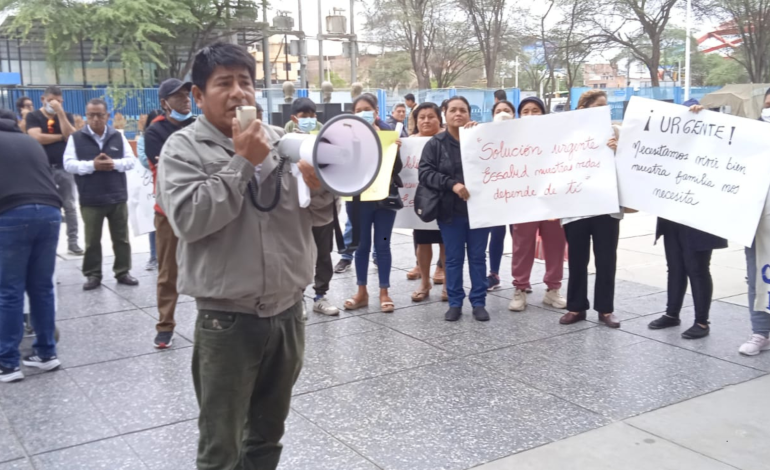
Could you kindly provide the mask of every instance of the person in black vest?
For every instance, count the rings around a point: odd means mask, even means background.
[[[70,135],[64,155],[64,166],[67,171],[74,174],[80,197],[81,212],[86,232],[86,247],[82,270],[87,279],[82,289],[91,290],[100,286],[102,277],[102,262],[101,243],[104,218],[108,220],[115,258],[113,269],[118,283],[133,286],[138,285],[138,281],[130,275],[131,263],[131,250],[128,231],[127,180],[125,173],[134,167],[136,159],[126,138],[107,124],[109,117],[106,101],[94,98],[86,106],[87,127]]]
[[[12,111],[2,109],[0,113],[0,174],[0,271],[0,382],[12,382],[24,379],[19,363],[47,371],[57,369],[61,365],[56,356],[55,331],[55,303],[53,278],[62,216],[61,211],[62,204],[45,151],[35,139],[23,134]],[[24,301],[25,291],[30,299],[30,314],[36,337],[33,354],[21,359],[19,349],[24,329]]]

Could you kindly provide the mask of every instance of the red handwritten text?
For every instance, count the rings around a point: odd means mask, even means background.
[[[529,177],[527,170],[527,166],[525,165],[521,168],[516,168],[516,165],[511,164],[508,171],[493,172],[489,166],[485,170],[483,180],[483,184],[488,184],[492,182],[509,179],[513,179]]]
[[[526,189],[521,190],[506,190],[498,188],[494,196],[495,200],[503,199],[507,202],[511,199],[526,197],[533,197],[537,195],[536,191],[532,190],[528,185]]]
[[[405,169],[409,169],[418,170],[419,168],[420,157],[414,156],[407,156],[405,165],[404,166]]]
[[[562,162],[557,162],[556,164],[550,167],[544,168],[540,168],[535,170],[535,175],[538,176],[544,175],[561,173],[568,172],[573,170],[573,166],[570,164],[566,164]]]
[[[577,168],[582,168],[586,169],[595,168],[600,168],[601,164],[601,162],[595,161],[590,158],[589,159],[582,161],[576,163]]]
[[[592,150],[598,149],[599,145],[594,141],[593,137],[589,137],[588,139],[583,142],[578,142],[563,144],[555,144],[552,153],[556,154],[569,153],[569,159],[571,160],[575,152],[579,151]]]
[[[506,147],[505,142],[496,143],[490,142],[483,145],[482,149],[483,155],[479,156],[480,159],[485,161],[490,159],[509,158],[522,156],[523,157],[534,155],[541,155],[542,151],[540,147],[527,144],[511,147]]]

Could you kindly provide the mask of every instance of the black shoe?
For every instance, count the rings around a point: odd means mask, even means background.
[[[96,277],[88,277],[86,282],[83,286],[83,290],[88,291],[93,290],[101,286],[101,279]]]
[[[137,286],[140,282],[129,274],[124,274],[117,278],[117,283],[126,285],[131,286]]]
[[[32,355],[30,356],[24,357],[22,362],[25,366],[38,368],[45,371],[51,371],[59,368],[61,364],[57,357],[55,356],[43,359],[37,355]]]
[[[445,320],[448,321],[453,322],[457,321],[461,318],[462,314],[462,309],[459,307],[450,307],[446,313],[445,314]]]
[[[84,250],[80,248],[77,244],[78,243],[70,243],[68,246],[68,253],[70,254],[77,255],[79,256],[84,255]]]
[[[477,306],[479,307],[474,307],[472,313],[475,320],[482,322],[490,321],[490,317],[486,309],[482,306]]]
[[[154,343],[155,348],[160,349],[164,349],[168,348],[172,346],[173,336],[173,331],[169,332],[158,332],[155,338]]]
[[[710,327],[708,325],[704,328],[696,322],[694,325],[681,334],[682,338],[687,339],[698,339],[703,338],[709,335],[710,331]]]
[[[351,269],[352,261],[350,260],[345,259],[341,259],[337,264],[334,269],[335,274],[336,273],[343,273]]]
[[[680,318],[676,318],[666,315],[662,315],[662,316],[648,324],[648,328],[655,330],[663,329],[673,327],[680,326],[681,322]]]
[[[21,367],[11,368],[7,368],[1,365],[0,366],[0,382],[7,383],[12,382],[16,382],[24,379],[24,376],[20,368]]]

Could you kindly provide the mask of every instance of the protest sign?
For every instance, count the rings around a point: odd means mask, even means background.
[[[752,242],[770,185],[770,159],[767,154],[770,143],[770,127],[767,123],[704,110],[697,114],[680,105],[634,97],[628,106],[620,136],[616,161],[620,192],[620,201],[623,206],[643,211],[749,246]]]
[[[424,147],[431,138],[429,137],[412,137],[402,139],[400,154],[403,168],[400,174],[404,187],[399,189],[401,197],[404,202],[404,208],[397,212],[394,228],[407,229],[434,230],[438,230],[438,226],[436,222],[426,223],[421,220],[414,211],[414,197],[418,183],[418,170],[420,160]]]
[[[380,170],[375,180],[369,188],[361,194],[361,201],[380,201],[388,197],[390,189],[390,182],[395,161],[399,148],[394,144],[399,137],[397,133],[393,131],[377,131],[382,150],[382,161]],[[352,197],[343,197],[343,201],[352,201]]]
[[[144,167],[137,161],[133,169],[126,173],[127,179],[129,220],[134,237],[140,235],[155,231],[154,220],[154,212],[155,199],[152,173]]]
[[[471,196],[467,204],[471,228],[478,228],[563,218],[617,213],[619,208],[613,152],[606,144],[613,134],[608,106],[584,110],[483,124],[470,129],[460,129],[460,137],[465,184]]]
[[[755,243],[755,263],[756,275],[748,279],[748,283],[755,282],[756,291],[756,296],[754,304],[748,306],[758,312],[764,312],[770,315],[770,196],[765,201],[757,229]]]

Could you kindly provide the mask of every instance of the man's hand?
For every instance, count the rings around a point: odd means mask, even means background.
[[[304,160],[300,160],[297,165],[301,173],[302,173],[303,179],[307,185],[311,190],[320,190],[322,187],[320,180],[318,178],[314,167],[305,161]]]
[[[94,167],[96,171],[110,171],[114,170],[114,161],[110,157],[103,153],[100,153],[94,160]]]
[[[271,151],[271,147],[265,134],[262,128],[262,123],[258,120],[253,121],[246,130],[241,130],[239,122],[235,117],[232,122],[232,131],[235,154],[240,155],[249,161],[252,165],[256,166],[262,163]]]
[[[697,114],[698,113],[704,109],[704,107],[700,105],[692,105],[691,107],[690,105],[689,111]]]
[[[470,195],[466,187],[461,183],[456,183],[453,188],[453,192],[459,196],[459,197],[465,201],[467,201],[470,197]]]
[[[57,115],[63,112],[63,108],[60,102],[56,100],[53,100],[49,102],[49,103],[51,107]]]

